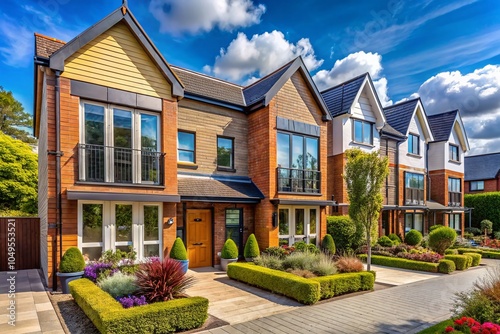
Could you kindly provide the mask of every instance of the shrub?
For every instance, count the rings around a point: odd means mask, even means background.
[[[457,249],[453,249],[449,248],[450,249],[446,249],[444,254],[447,255],[458,255],[459,253]]]
[[[394,233],[392,233],[388,235],[388,238],[392,240],[394,245],[397,245],[401,243],[402,241],[400,237],[396,234]]]
[[[238,248],[235,242],[231,239],[227,239],[222,249],[221,254],[221,258],[226,259],[234,259],[238,258]]]
[[[437,224],[429,227],[429,232],[431,232],[442,227],[443,227],[445,226],[441,224]]]
[[[467,264],[468,266],[469,259],[471,259],[471,257],[463,255],[445,255],[444,259],[450,260],[454,262],[457,270],[464,270],[468,268]]]
[[[476,267],[474,266],[479,266],[481,262],[482,257],[481,254],[475,253],[463,253],[463,255],[468,255],[466,256],[472,257],[472,262],[471,266]]]
[[[282,265],[285,270],[290,269],[294,269],[311,270],[313,263],[317,261],[318,255],[308,252],[294,252],[286,257],[283,261]]]
[[[487,192],[489,193],[469,194],[464,194],[464,206],[467,207],[474,208],[471,218],[472,218],[472,226],[479,227],[482,220],[487,219],[494,222],[493,231],[500,231],[500,192]]]
[[[500,240],[500,231],[496,231],[495,233],[494,231],[494,238],[498,240]]]
[[[169,255],[171,259],[182,260],[188,260],[188,258],[185,246],[181,238],[177,237],[174,242]]]
[[[430,252],[425,252],[423,253],[398,253],[396,256],[399,258],[403,258],[411,260],[420,261],[424,262],[437,263],[442,259],[442,255],[436,253]]]
[[[463,230],[468,233],[472,233],[475,236],[481,235],[482,234],[480,229],[476,227],[467,227]]]
[[[69,285],[71,293],[75,301],[94,324],[101,333],[142,333],[146,332],[155,333],[170,333],[189,330],[201,326],[206,320],[208,316],[208,301],[206,298],[196,297],[185,298],[158,303],[150,304],[143,306],[124,309],[121,304],[99,288],[93,283],[87,279],[80,279],[69,282]]]
[[[303,241],[298,241],[300,242],[296,242],[293,246],[295,249],[295,251],[304,252],[314,253],[313,254],[319,253],[319,249],[313,244],[309,244]]]
[[[136,274],[137,278],[137,282],[136,283],[139,289],[139,293],[145,296],[148,302],[167,301],[175,298],[184,297],[184,290],[192,286],[194,282],[194,278],[192,277],[185,276],[183,272],[181,263],[171,258],[166,258],[161,262],[146,262],[141,264]]]
[[[84,277],[89,279],[95,282],[106,277],[110,276],[112,269],[112,264],[110,263],[96,262],[92,263],[89,263],[84,269]],[[102,274],[106,272],[110,273],[109,275],[104,275]]]
[[[255,235],[252,233],[248,238],[245,245],[244,250],[244,257],[247,258],[255,258],[259,256],[260,255],[260,251]]]
[[[254,259],[254,263],[259,266],[277,270],[283,270],[283,267],[282,262],[283,262],[282,258],[274,255],[271,255],[264,253],[258,257]]]
[[[488,234],[492,233],[493,225],[493,224],[490,220],[486,219],[485,219],[480,222],[480,229],[485,235]]]
[[[409,245],[411,246],[415,246],[419,245],[422,240],[423,236],[422,235],[418,230],[412,229],[405,235],[405,239],[404,242]]]
[[[66,250],[63,256],[59,265],[59,272],[64,273],[68,273],[79,272],[84,271],[85,266],[85,262],[82,254],[78,247],[71,247]]]
[[[277,257],[282,258],[285,256],[286,251],[284,248],[275,246],[276,247],[269,247],[264,250],[263,253],[268,255]]]
[[[104,291],[110,294],[114,298],[126,296],[133,294],[138,290],[136,283],[137,278],[135,276],[125,275],[120,272],[118,272],[111,276],[106,278],[99,282],[98,286]]]
[[[379,238],[377,242],[378,244],[384,247],[392,247],[394,244],[392,240],[387,236],[383,236]]]
[[[438,272],[448,274],[456,270],[456,267],[454,262],[450,260],[445,259],[441,259],[439,262],[438,268]]]
[[[132,264],[136,258],[136,253],[131,245],[129,247],[129,251],[123,251],[117,248],[114,252],[112,249],[103,252],[98,262],[111,263],[115,267],[121,264]]]
[[[357,257],[353,254],[349,254],[347,253],[342,256],[339,257],[335,264],[339,272],[342,273],[360,272],[364,270],[364,267],[362,261]]]
[[[330,255],[334,255],[336,252],[336,248],[335,243],[332,236],[330,234],[326,234],[323,238],[321,245],[321,250],[325,253]]]
[[[483,251],[482,257],[483,256],[484,258],[499,259],[500,259],[500,253],[494,252]]]
[[[286,272],[299,276],[299,277],[308,278],[316,277],[316,275],[312,272],[308,270],[294,269],[288,269]]]
[[[313,278],[311,279],[320,283],[321,299],[325,299],[344,294],[359,291],[372,290],[374,285],[375,277],[371,272],[361,272],[357,273],[348,273],[322,277]]]
[[[428,242],[431,249],[442,255],[443,255],[446,249],[453,245],[456,239],[457,235],[454,229],[447,227],[443,227],[436,229],[429,234],[429,238]]]
[[[459,254],[469,253],[473,253],[482,254],[483,252],[483,250],[474,248],[458,248],[455,250],[457,250]]]
[[[331,235],[334,240],[338,252],[339,251],[346,251],[352,249],[357,249],[362,243],[363,238],[362,233],[357,233],[356,226],[354,222],[347,216],[327,216],[327,233]]]
[[[381,256],[376,255],[372,255],[371,262],[373,264],[385,266],[405,269],[422,271],[431,272],[438,272],[438,263],[433,263],[425,262],[410,260],[399,258],[392,258]],[[366,254],[360,254],[359,257],[361,259],[366,260]]]
[[[323,254],[320,254],[318,259],[312,265],[310,270],[315,274],[318,276],[325,276],[332,275],[337,273],[337,269],[335,263],[331,258],[331,257],[327,255],[322,253]]]

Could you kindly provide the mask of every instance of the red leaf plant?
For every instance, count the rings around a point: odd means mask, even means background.
[[[194,284],[194,277],[185,275],[182,270],[180,262],[170,258],[165,258],[162,262],[158,261],[152,261],[141,264],[136,274],[137,278],[137,282],[136,283],[139,289],[138,295],[144,295],[148,302],[149,303],[172,300],[173,299],[186,297],[184,291]]]

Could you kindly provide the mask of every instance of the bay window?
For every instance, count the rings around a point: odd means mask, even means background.
[[[424,195],[424,175],[415,173],[405,172],[405,205],[424,205],[425,200]]]
[[[448,189],[449,193],[448,206],[461,206],[461,200],[462,196],[461,189],[461,179],[457,178],[450,178],[452,177],[448,178]]]

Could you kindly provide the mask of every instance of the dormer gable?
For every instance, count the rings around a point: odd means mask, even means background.
[[[421,134],[425,140],[426,144],[434,140],[432,132],[428,121],[427,116],[420,98],[409,100],[384,108],[384,112],[388,124],[396,130],[405,135],[408,136],[410,132],[410,125],[413,120],[418,122],[422,130]]]
[[[434,141],[437,142],[444,141],[448,141],[452,140],[452,136],[456,138],[458,143],[460,143],[461,148],[464,153],[470,150],[470,148],[465,129],[459,110],[450,111],[428,116],[429,123],[434,136]]]

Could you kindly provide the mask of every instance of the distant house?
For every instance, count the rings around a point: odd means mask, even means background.
[[[494,153],[479,155],[465,157],[465,193],[474,193],[487,192],[500,191],[500,152]]]

